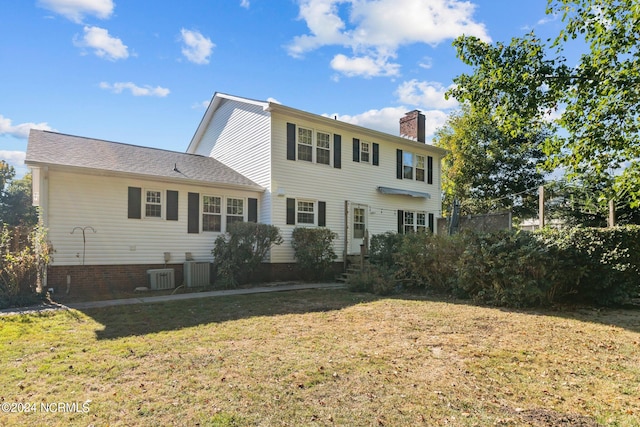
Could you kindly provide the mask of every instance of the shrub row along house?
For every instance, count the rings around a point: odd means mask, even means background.
[[[235,221],[261,222],[278,226],[284,239],[283,245],[273,247],[260,273],[264,280],[292,279],[295,265],[294,253],[290,243],[292,231],[297,227],[327,227],[339,235],[333,245],[341,264],[348,254],[358,253],[366,235],[393,231],[404,232],[433,230],[441,208],[440,162],[446,151],[425,143],[425,116],[416,110],[400,119],[400,136],[394,136],[275,103],[216,93],[213,98],[185,153],[163,150],[37,130],[30,132],[26,161],[33,173],[34,204],[40,207],[41,217],[55,252],[48,272],[47,287],[67,291],[101,292],[147,285],[147,270],[174,268],[176,283],[181,283],[189,273],[184,266],[186,261],[212,262],[211,250],[216,237]]]

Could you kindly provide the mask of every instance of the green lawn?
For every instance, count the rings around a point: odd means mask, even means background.
[[[640,417],[640,311],[579,309],[569,312],[504,310],[416,297],[382,298],[340,290],[314,290],[201,299],[157,304],[0,317],[0,364],[2,375],[0,425],[57,426],[167,426],[172,425],[199,426],[410,426],[421,425],[488,426],[586,426],[597,425],[638,426]],[[6,412],[27,409],[17,403],[29,405],[29,413]]]

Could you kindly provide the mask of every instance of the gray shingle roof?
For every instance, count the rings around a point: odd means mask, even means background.
[[[219,184],[250,187],[255,190],[263,190],[260,186],[246,177],[213,158],[197,155],[113,142],[32,129],[30,132],[25,163],[30,164],[55,165],[104,171],[109,172],[142,175],[152,178],[169,178],[179,181],[184,180],[200,182],[206,184]]]

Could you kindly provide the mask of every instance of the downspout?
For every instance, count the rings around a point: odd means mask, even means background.
[[[345,199],[344,222],[344,239],[343,262],[343,268],[346,273],[347,267],[348,242],[348,235],[349,235],[348,231],[349,209],[349,201]]]

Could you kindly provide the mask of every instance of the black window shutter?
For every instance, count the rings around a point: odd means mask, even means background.
[[[296,128],[295,124],[287,123],[287,138],[286,142],[287,148],[287,160],[296,160]]]
[[[398,210],[397,213],[397,226],[398,232],[399,234],[403,234],[404,230],[404,211],[402,210]]]
[[[427,160],[427,183],[429,184],[433,184],[433,157],[428,155]]]
[[[403,176],[403,154],[402,150],[398,149],[397,150],[397,178],[402,180]]]
[[[248,222],[258,223],[257,205],[257,201],[258,202],[256,198],[248,198]]]
[[[326,226],[326,202],[322,201],[318,201],[318,226],[322,226],[322,227]]]
[[[178,191],[167,190],[166,195],[167,202],[166,209],[166,219],[171,220],[178,221]]]
[[[141,219],[141,188],[137,187],[128,187],[128,218]]]
[[[341,135],[335,134],[334,135],[334,168],[341,168]]]
[[[355,162],[359,162],[360,160],[360,143],[359,139],[355,138],[353,138],[353,161]]]
[[[433,213],[429,213],[428,216],[428,226],[431,233],[434,233],[434,215]]]
[[[199,233],[199,220],[200,214],[199,203],[200,197],[199,193],[194,193],[188,192],[188,233]]]
[[[286,203],[286,223],[290,225],[295,225],[295,218],[296,214],[295,199],[293,198],[287,198]]]
[[[377,143],[373,143],[373,165],[378,166],[379,164],[379,144]]]

